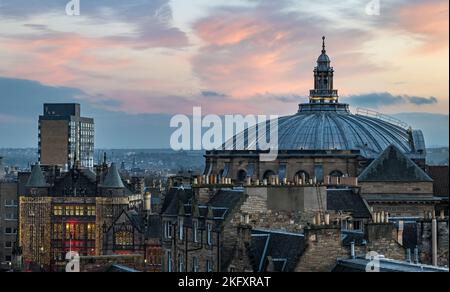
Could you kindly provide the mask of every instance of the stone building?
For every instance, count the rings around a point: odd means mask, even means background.
[[[317,65],[314,71],[314,89],[310,91],[309,103],[300,104],[298,112],[291,116],[278,118],[278,156],[276,160],[268,162],[260,160],[260,154],[264,152],[261,146],[266,144],[265,138],[269,137],[270,126],[266,126],[267,135],[256,135],[262,125],[251,127],[245,130],[226,143],[222,149],[207,152],[205,156],[206,160],[205,175],[217,175],[231,179],[236,182],[244,182],[249,176],[253,180],[261,180],[276,176],[282,181],[286,179],[292,182],[296,177],[305,180],[314,179],[322,183],[326,175],[338,177],[346,176],[351,177],[356,177],[390,145],[394,145],[421,167],[425,167],[425,160],[426,152],[423,134],[420,130],[414,130],[403,123],[392,118],[366,110],[359,110],[357,114],[350,113],[349,105],[340,102],[338,92],[334,87],[334,70],[327,54],[324,42],[322,52],[317,61]],[[234,147],[225,147],[229,145]]]
[[[139,210],[123,210],[121,214],[115,219],[110,227],[105,229],[103,235],[103,246],[102,253],[104,256],[113,255],[138,255],[142,256],[142,271],[155,272],[162,272],[162,259],[163,257],[161,245],[161,224],[160,215],[156,213],[151,213],[147,209]],[[149,201],[147,205],[151,203]]]
[[[78,252],[81,256],[94,255],[101,255],[103,251],[103,230],[111,225],[124,209],[128,209],[129,197],[133,194],[121,179],[114,163],[109,168],[106,162],[97,169],[97,173],[76,164],[70,171],[61,173],[52,168],[45,174],[39,165],[33,166],[31,173],[21,173],[19,177],[19,203],[20,207],[19,218],[19,241],[25,266],[31,263],[37,264],[42,268],[49,271],[59,271],[65,269],[66,261],[66,255],[69,251]]]
[[[10,269],[12,266],[13,256],[14,250],[17,246],[18,214],[18,185],[16,181],[8,181],[4,180],[0,176],[0,270],[5,269]],[[1,167],[1,160],[0,162],[0,169]]]
[[[162,243],[164,254],[163,271],[168,272],[219,272],[226,271],[227,267],[235,248],[236,243],[233,239],[237,238],[237,229],[230,222],[238,207],[244,201],[245,196],[242,190],[222,189],[209,198],[196,196],[191,190],[177,189],[172,189],[168,195],[169,200],[167,206],[163,209],[162,218],[163,229],[162,233]]]
[[[434,212],[435,206],[439,204],[440,199],[434,196],[433,189],[433,180],[427,173],[411,160],[395,146],[391,145],[359,175],[358,180],[360,186],[362,195],[372,207],[374,211],[379,212],[384,211],[389,213],[393,217],[411,216],[416,217],[422,217],[426,214]]]

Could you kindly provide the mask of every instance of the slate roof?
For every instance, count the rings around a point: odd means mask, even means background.
[[[415,163],[404,154],[394,145],[389,145],[386,150],[376,159],[362,172],[358,178],[359,182],[431,182],[433,181],[430,176]]]
[[[365,240],[365,236],[364,232],[360,231],[354,231],[344,230],[346,231],[341,231],[341,238],[343,246],[350,246],[353,241],[357,246],[362,246],[366,244],[368,242]]]
[[[433,186],[434,192],[434,196],[446,198],[449,198],[449,166],[447,165],[445,166],[428,166],[428,172],[433,180],[434,180]]]
[[[162,208],[162,214],[172,216],[177,216],[178,214],[179,208],[179,204],[186,204],[192,199],[193,195],[192,189],[188,189],[181,187],[177,187],[179,188],[171,188],[166,194]]]
[[[277,230],[255,229],[252,232],[252,237],[251,244],[249,248],[250,255],[253,260],[254,271],[261,272],[265,271],[269,262],[269,257],[272,259],[275,271],[278,272],[292,272],[295,270],[297,263],[305,248],[305,239],[303,234],[286,232]]]
[[[125,187],[119,174],[117,167],[115,163],[112,163],[106,175],[102,184],[103,189],[104,188],[112,188],[110,189],[117,188],[125,188]]]
[[[355,190],[351,189],[327,189],[327,210],[340,211],[347,212],[351,212],[354,218],[370,218],[371,214],[369,210],[362,197]]]
[[[31,188],[44,188],[48,187],[48,184],[47,184],[43,173],[41,167],[37,164],[33,166],[32,169],[30,176],[26,185],[26,187]]]
[[[443,268],[426,265],[419,264],[415,264],[403,261],[399,261],[390,259],[380,259],[379,263],[380,265],[380,272],[449,272],[449,268]],[[365,272],[366,267],[370,260],[363,258],[358,258],[353,259],[338,259],[335,267],[331,272]]]

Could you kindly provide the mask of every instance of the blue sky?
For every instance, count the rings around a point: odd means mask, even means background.
[[[65,11],[66,0],[0,0],[0,143],[0,147],[25,147],[37,145],[37,118],[44,102],[80,102],[85,115],[95,117],[97,124],[97,147],[138,147],[145,148],[166,147],[170,137],[169,120],[172,115],[192,112],[192,106],[202,106],[204,113],[227,114],[271,114],[286,115],[295,113],[298,103],[305,101],[313,82],[312,69],[320,52],[322,35],[327,35],[327,50],[335,70],[335,87],[340,90],[341,101],[350,103],[353,107],[366,107],[404,118],[406,122],[423,129],[429,145],[448,145],[448,136],[437,130],[448,130],[448,4],[445,0],[381,0],[380,16],[367,15],[364,10],[369,0],[316,1],[296,0],[214,0],[128,0],[81,0],[81,16],[66,16]]]

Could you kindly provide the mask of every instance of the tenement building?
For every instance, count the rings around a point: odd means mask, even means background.
[[[81,168],[80,163],[76,163],[69,171],[60,173],[57,168],[43,168],[39,165],[33,166],[31,173],[21,173],[19,177],[20,206],[19,219],[19,242],[25,267],[34,264],[47,271],[58,271],[65,270],[67,252],[77,252],[82,256],[92,255],[97,256],[103,254],[103,233],[113,224],[113,220],[128,208],[130,196],[134,195],[130,190],[130,186],[124,184],[114,163],[109,166],[105,162],[95,172],[87,168]],[[117,241],[125,240],[126,237]]]
[[[82,167],[92,168],[94,165],[94,120],[90,118],[81,117],[79,104],[44,104],[44,113],[39,118],[39,160],[41,165],[56,165],[66,169],[72,167],[76,161],[80,161]]]

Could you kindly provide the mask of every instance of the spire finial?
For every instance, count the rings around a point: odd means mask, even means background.
[[[323,48],[322,53],[326,53],[325,42],[326,37],[324,36],[322,37],[323,43]]]

